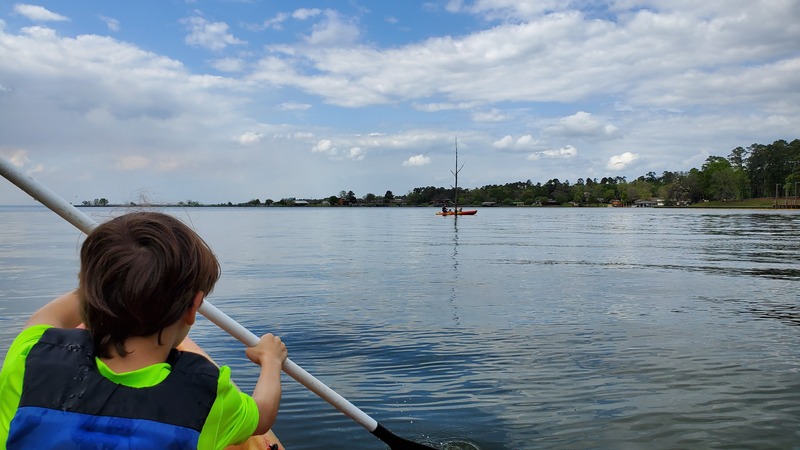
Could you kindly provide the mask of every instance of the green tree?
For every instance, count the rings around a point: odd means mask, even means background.
[[[733,149],[727,158],[733,168],[740,170],[745,170],[749,151],[741,147],[736,147],[738,148]]]
[[[585,183],[583,179],[579,179],[570,189],[572,197],[571,201],[578,203],[583,204],[588,202],[590,196],[589,187]]]
[[[785,181],[784,188],[785,197],[794,197],[798,195],[798,184],[800,184],[800,175],[798,175],[793,173],[787,176]]]
[[[704,179],[702,172],[694,167],[686,175],[682,180],[683,185],[688,195],[688,201],[691,203],[696,203],[702,201],[705,197],[703,187]]]
[[[654,194],[654,188],[652,183],[647,181],[647,177],[641,177],[630,183],[626,183],[627,198],[631,201],[651,199]]]
[[[777,186],[779,187],[785,183],[786,177],[798,170],[800,166],[800,140],[795,139],[792,143],[788,143],[784,140],[778,140],[768,145],[754,144],[747,148],[749,155],[746,166],[750,182],[751,193],[755,197],[770,197],[774,195]]]
[[[727,201],[737,199],[739,192],[737,180],[737,176],[733,167],[728,159],[716,156],[709,156],[702,167],[704,197],[708,199]]]

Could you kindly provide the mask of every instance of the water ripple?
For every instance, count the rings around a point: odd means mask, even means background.
[[[292,359],[400,436],[441,446],[455,441],[484,450],[544,448],[618,449],[727,448],[797,448],[800,437],[800,317],[797,293],[800,215],[780,212],[558,208],[484,208],[472,220],[440,221],[426,208],[261,208],[191,210],[191,219],[221,259],[224,274],[210,300],[256,333],[274,332],[285,339]],[[45,213],[3,213],[0,306],[0,345],[7,345],[32,311],[75,284],[77,236]],[[371,449],[383,447],[372,435],[286,376],[276,432],[291,450],[330,448]],[[245,358],[241,345],[204,320],[198,321],[191,334],[219,363],[230,365],[236,382],[246,391],[252,390],[259,370]]]

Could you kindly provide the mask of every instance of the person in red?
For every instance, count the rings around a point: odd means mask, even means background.
[[[277,416],[281,394],[280,371],[288,350],[278,336],[264,335],[258,345],[246,349],[246,355],[262,368],[252,396],[243,393],[232,383],[228,366],[218,367],[200,355],[176,350],[194,324],[198,308],[219,278],[220,266],[213,252],[195,232],[174,217],[156,212],[137,212],[117,217],[97,227],[81,245],[78,289],[57,298],[33,314],[11,346],[0,371],[0,449],[56,448],[219,449],[269,431]]]

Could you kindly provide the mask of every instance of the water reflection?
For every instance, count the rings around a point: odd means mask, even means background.
[[[460,320],[458,315],[457,300],[457,290],[460,284],[458,268],[458,215],[453,216],[453,251],[452,255],[453,273],[453,277],[451,285],[451,297],[450,299],[453,310],[453,321],[456,325],[460,325]]]

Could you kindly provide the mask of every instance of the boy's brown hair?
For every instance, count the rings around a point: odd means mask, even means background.
[[[80,254],[81,265],[78,291],[81,302],[82,319],[92,336],[97,356],[111,357],[111,345],[121,357],[127,355],[124,343],[129,337],[158,335],[159,345],[161,340],[161,331],[166,327],[177,322],[190,307],[196,294],[201,290],[206,295],[211,292],[220,274],[219,261],[205,242],[189,227],[174,217],[157,212],[137,212],[120,216],[98,226],[84,241]]]

